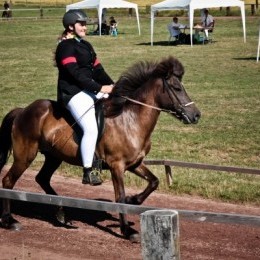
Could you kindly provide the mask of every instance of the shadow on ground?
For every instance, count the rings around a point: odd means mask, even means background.
[[[12,214],[21,216],[27,218],[35,219],[47,222],[51,224],[56,227],[61,227],[69,229],[78,229],[73,223],[73,221],[78,221],[97,228],[114,236],[122,238],[124,237],[113,231],[112,228],[120,228],[119,219],[115,217],[109,213],[102,211],[89,210],[76,208],[64,207],[64,210],[67,218],[73,224],[64,225],[57,220],[56,215],[58,207],[57,206],[37,203],[28,202],[20,201],[12,201],[11,206],[12,210]],[[102,225],[102,222],[107,221],[113,222],[108,225]],[[97,199],[98,201],[102,201],[111,202],[110,200]],[[134,226],[134,222],[129,222],[130,226]],[[0,211],[2,215],[2,202],[0,207]]]

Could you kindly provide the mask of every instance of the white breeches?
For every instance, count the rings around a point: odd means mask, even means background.
[[[71,113],[73,117],[77,123],[81,128],[83,132],[83,136],[81,141],[80,148],[83,165],[83,167],[91,167],[92,165],[95,151],[97,138],[98,134],[98,130],[95,115],[95,111],[94,100],[103,97],[108,97],[102,93],[98,93],[97,95],[87,92],[81,91],[81,92],[72,97],[66,107]]]

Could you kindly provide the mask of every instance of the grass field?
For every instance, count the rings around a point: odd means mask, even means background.
[[[88,36],[88,40],[93,44],[100,59],[110,75],[115,81],[123,71],[139,60],[157,60],[170,55],[177,57],[184,65],[186,71],[183,82],[188,92],[202,112],[202,117],[200,123],[194,126],[184,125],[166,114],[162,114],[153,135],[153,146],[148,158],[176,160],[221,165],[259,168],[260,162],[260,116],[260,64],[256,62],[256,56],[259,22],[258,17],[247,17],[247,44],[243,43],[242,31],[240,18],[217,18],[213,44],[188,46],[184,45],[173,46],[167,44],[168,34],[165,25],[171,21],[171,17],[158,17],[155,21],[154,46],[150,47],[150,20],[148,16],[141,16],[141,37],[137,32],[136,19],[118,15],[119,27],[119,37],[101,36]],[[57,70],[53,65],[53,52],[56,47],[56,40],[62,29],[60,19],[24,20],[13,20],[9,21],[0,21],[0,46],[1,62],[0,99],[1,103],[0,112],[0,120],[12,108],[16,106],[24,106],[38,98],[47,98],[56,99],[56,92]],[[188,194],[223,200],[260,205],[260,180],[259,176],[203,171],[178,168],[174,168],[174,182],[172,187],[167,188],[164,180],[163,167],[151,167],[161,179],[160,189],[177,194]],[[62,170],[68,174],[81,174],[81,168],[62,166]],[[127,174],[125,179],[132,185],[143,185],[144,183]],[[38,159],[32,167],[39,168],[43,158],[39,155]],[[188,19],[181,17],[181,22],[186,23]]]

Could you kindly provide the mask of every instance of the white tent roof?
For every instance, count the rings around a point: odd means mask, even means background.
[[[189,21],[190,27],[191,43],[192,46],[192,31],[194,16],[194,10],[197,9],[207,8],[222,7],[238,6],[241,10],[241,14],[243,26],[244,42],[246,42],[246,37],[245,16],[245,6],[243,1],[237,0],[210,0],[212,1],[206,0],[167,0],[162,2],[161,2],[151,6],[151,45],[153,45],[153,40],[154,18],[154,13],[157,11],[170,10],[185,9],[189,11],[189,16],[190,14]]]
[[[99,32],[101,36],[101,30],[102,14],[102,10],[108,8],[131,8],[135,9],[137,22],[138,26],[139,36],[140,34],[140,28],[139,15],[138,8],[137,4],[126,1],[120,0],[86,0],[72,4],[66,6],[66,11],[70,10],[71,9],[91,9],[95,8],[98,10],[99,26],[100,30]]]

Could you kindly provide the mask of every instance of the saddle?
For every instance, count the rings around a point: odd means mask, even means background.
[[[67,122],[73,129],[74,131],[74,136],[73,134],[74,140],[79,144],[78,140],[81,140],[83,133],[81,129],[77,123],[68,110],[61,105],[57,102],[55,101],[51,101],[52,103],[53,109],[53,113],[55,117],[60,118],[58,117],[63,117]],[[103,110],[104,105],[102,100],[101,99],[96,101],[95,106],[95,110],[96,120],[98,128],[98,134],[97,143],[99,142],[104,132],[104,125],[105,127],[104,120],[104,108]]]

